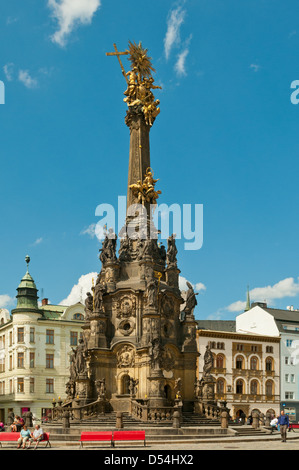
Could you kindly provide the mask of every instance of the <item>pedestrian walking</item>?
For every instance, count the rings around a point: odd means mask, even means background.
[[[276,423],[280,426],[280,430],[282,441],[282,442],[286,442],[287,432],[289,425],[289,419],[288,415],[285,414],[283,410],[282,409],[281,414],[278,419],[278,423]]]

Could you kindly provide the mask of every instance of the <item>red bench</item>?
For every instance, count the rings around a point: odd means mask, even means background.
[[[145,436],[145,431],[143,430],[139,430],[141,431],[114,431],[113,434],[113,444],[115,444],[115,442],[124,441],[143,441],[145,447],[146,443]]]
[[[17,442],[20,437],[20,433],[18,432],[0,432],[0,447],[2,447],[2,442]],[[49,444],[49,447],[51,447],[50,440],[49,441],[50,435],[50,433],[44,432],[43,435],[43,439],[39,442],[46,442],[46,448]]]
[[[83,447],[83,442],[110,442],[110,445],[113,446],[112,440],[113,436],[113,432],[83,432],[81,433],[80,442],[80,448]]]
[[[143,441],[146,446],[145,435],[145,431],[114,431],[112,432],[82,432],[80,439],[80,448],[84,447],[83,446],[83,442],[110,442],[111,447],[115,447],[115,442],[124,441]]]

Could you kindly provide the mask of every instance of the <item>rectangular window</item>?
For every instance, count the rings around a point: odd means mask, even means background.
[[[18,343],[24,343],[24,328],[22,327],[23,328],[18,328],[17,331]]]
[[[54,344],[54,330],[46,330],[46,344]]]
[[[78,333],[76,332],[72,332],[71,330],[70,335],[70,345],[73,346],[77,346],[78,344]]]
[[[9,381],[9,393],[12,394],[14,389],[13,388],[13,381],[11,378]]]
[[[17,389],[18,393],[24,393],[24,378],[18,378],[17,381]]]
[[[239,351],[243,351],[244,347],[243,349],[243,344],[237,344],[237,350]]]
[[[292,374],[290,376],[290,380],[293,384],[295,381],[295,376],[296,375]]]
[[[30,343],[35,343],[35,328],[31,327],[30,330]]]
[[[9,336],[9,346],[12,346],[12,337],[13,339],[12,335],[12,331],[10,331]]]
[[[34,393],[35,387],[35,382],[34,378],[31,377],[30,380],[30,393]]]
[[[289,382],[289,374],[285,374],[285,382]]]
[[[35,366],[35,354],[34,352],[30,352],[30,368],[34,368]]]
[[[285,395],[285,399],[290,399],[290,400],[294,399],[294,392],[287,392],[286,390]]]
[[[17,358],[17,367],[20,368],[24,368],[24,353],[22,352],[20,353],[18,353]]]
[[[54,367],[54,354],[46,354],[46,368],[51,369],[55,368]]]
[[[285,356],[285,365],[289,365],[289,357],[287,356]]]
[[[46,393],[54,393],[54,379],[46,379]]]
[[[1,358],[0,361],[0,372],[5,372],[5,358]]]
[[[253,352],[257,352],[257,348],[258,349],[256,345],[252,345],[251,347],[251,351]]]
[[[13,368],[13,357],[11,354],[9,357],[9,370],[12,370]]]
[[[291,347],[293,342],[293,340],[291,339],[287,339],[286,341],[286,345],[287,347]]]

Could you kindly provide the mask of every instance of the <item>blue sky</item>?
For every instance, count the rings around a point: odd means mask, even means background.
[[[298,234],[299,107],[291,103],[291,82],[299,79],[299,36],[298,3],[294,0],[189,0],[183,1],[153,0],[148,4],[108,0],[11,0],[0,5],[0,32],[1,48],[0,79],[5,83],[5,105],[0,105],[1,148],[1,231],[0,307],[13,308],[17,286],[26,269],[24,260],[26,253],[31,256],[30,270],[40,290],[55,304],[67,299],[74,285],[73,293],[84,292],[91,273],[100,271],[98,253],[100,241],[84,232],[97,221],[95,210],[100,203],[116,204],[118,195],[126,195],[129,141],[129,132],[124,122],[126,107],[123,98],[125,83],[116,59],[105,55],[116,43],[120,51],[126,49],[129,40],[140,42],[148,49],[156,70],[155,81],[164,88],[155,94],[160,100],[161,111],[151,131],[151,161],[162,192],[160,203],[204,204],[204,243],[199,251],[184,251],[183,241],[178,241],[180,274],[199,288],[196,318],[233,319],[243,308],[248,284],[252,300],[267,300],[269,305],[284,308],[289,304],[299,309]]]

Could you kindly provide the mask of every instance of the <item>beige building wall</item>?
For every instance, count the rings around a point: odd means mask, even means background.
[[[256,409],[265,414],[269,411],[279,415],[280,399],[280,337],[275,337],[206,330],[197,330],[197,338],[200,355],[198,359],[197,375],[200,380],[202,376],[206,346],[209,344],[214,357],[214,367],[211,373],[216,380],[216,400],[227,400],[227,405],[231,410],[231,414],[234,419],[240,415],[241,410],[248,416]]]
[[[6,423],[8,412],[12,411],[16,414],[21,414],[22,409],[29,408],[39,420],[42,416],[42,410],[51,408],[53,400],[66,399],[65,385],[69,378],[69,367],[71,348],[71,335],[73,340],[79,339],[82,334],[81,328],[84,323],[84,307],[80,302],[72,306],[68,307],[48,305],[41,307],[44,312],[44,316],[34,313],[15,313],[10,316],[4,311],[0,312],[0,419]],[[24,336],[20,334],[23,328]]]

